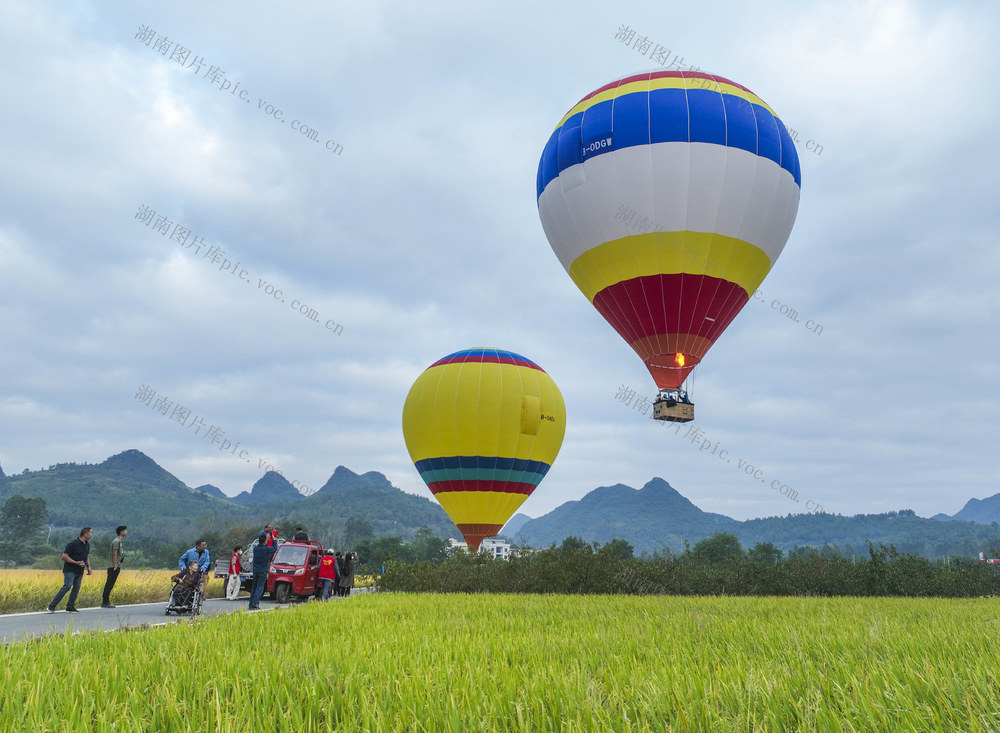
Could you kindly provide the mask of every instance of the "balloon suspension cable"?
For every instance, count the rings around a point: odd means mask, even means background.
[[[661,401],[668,400],[672,402],[681,402],[689,404],[693,404],[693,372],[688,378],[677,387],[671,388],[658,388],[657,401]]]
[[[689,395],[689,390],[685,388],[685,382],[675,388],[660,389],[653,407],[653,419],[677,422],[688,422],[694,420],[694,404]]]

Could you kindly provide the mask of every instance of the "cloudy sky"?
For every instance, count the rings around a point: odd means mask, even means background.
[[[559,459],[522,510],[535,517],[602,485],[664,479],[702,508],[741,518],[823,510],[845,514],[909,508],[928,516],[998,492],[1000,264],[996,95],[998,10],[980,3],[876,2],[668,5],[661,3],[418,3],[186,1],[111,3],[8,0],[1,4],[0,129],[0,466],[9,474],[67,461],[97,462],[126,449],[139,448],[192,487],[208,482],[236,495],[272,465],[297,485],[316,490],[341,463],[356,472],[379,471],[404,490],[430,497],[407,455],[401,429],[402,401],[419,373],[441,356],[471,346],[495,346],[522,353],[551,373],[566,400],[568,425]],[[758,93],[798,135],[803,190],[796,223],[784,252],[763,285],[694,374],[697,421],[677,432],[635,409],[656,390],[643,364],[577,290],[548,245],[536,212],[535,177],[541,148],[564,113],[590,91],[623,75],[661,67],[633,46],[639,35],[671,51],[672,60],[733,79]],[[735,459],[730,463],[699,449],[706,439]],[[770,487],[773,481],[797,493],[797,503]],[[624,26],[637,34],[629,45],[615,37]]]

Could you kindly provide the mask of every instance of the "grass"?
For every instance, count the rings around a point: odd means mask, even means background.
[[[696,598],[686,597],[364,594],[345,602],[309,604],[283,611],[210,618],[137,631],[92,635],[69,635],[10,645],[0,651],[0,685],[7,696],[0,710],[0,730],[353,731],[1000,731],[1000,691],[992,672],[1000,630],[993,617],[1000,608],[997,599]]]
[[[63,584],[62,570],[26,570],[0,570],[0,613],[43,610]],[[168,601],[170,589],[170,578],[175,571],[163,570],[129,570],[123,568],[111,594],[111,602],[117,605],[135,603]],[[94,571],[92,575],[84,575],[76,605],[81,608],[100,605],[107,576],[105,569]],[[207,582],[206,596],[212,598],[225,596],[222,580]],[[68,593],[61,602],[60,607],[64,607],[67,601]]]

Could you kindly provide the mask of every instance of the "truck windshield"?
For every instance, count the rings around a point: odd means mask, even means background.
[[[305,565],[309,547],[289,545],[286,544],[279,547],[273,561],[273,564],[300,566]]]

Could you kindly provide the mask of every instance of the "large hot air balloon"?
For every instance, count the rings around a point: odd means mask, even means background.
[[[657,71],[626,77],[599,88],[574,105],[556,127],[542,153],[537,176],[538,210],[547,238],[566,271],[599,312],[640,356],[664,398],[687,402],[683,382],[754,293],[782,251],[797,213],[801,178],[797,154],[784,124],[760,98],[734,81],[704,73]],[[657,410],[661,419],[693,420],[693,405],[681,405],[675,410]]]
[[[555,382],[541,367],[517,353],[491,348],[475,348],[452,353],[429,366],[412,385],[403,407],[403,432],[408,451],[420,475],[474,551],[485,537],[495,536],[545,476],[560,449],[565,429],[565,405]]]

